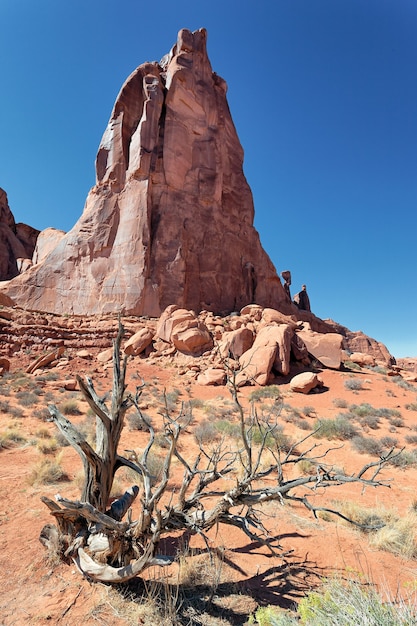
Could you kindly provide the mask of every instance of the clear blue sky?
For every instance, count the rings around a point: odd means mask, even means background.
[[[408,0],[191,0],[145,2],[136,0],[0,0],[0,80],[0,186],[6,190],[15,219],[41,229],[52,226],[69,231],[81,214],[88,191],[94,183],[94,158],[117,93],[130,72],[146,60],[158,60],[173,46],[179,28],[208,29],[208,50],[213,69],[227,81],[229,104],[245,154],[245,173],[254,195],[255,221],[262,243],[278,270],[291,269],[293,294],[306,282],[314,313],[323,318],[329,317],[353,330],[360,330],[383,342],[395,356],[417,356],[417,0]]]

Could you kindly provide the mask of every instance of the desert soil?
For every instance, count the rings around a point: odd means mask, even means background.
[[[83,579],[74,566],[50,562],[38,536],[44,524],[54,522],[39,498],[44,495],[51,497],[58,492],[67,498],[78,499],[81,461],[69,446],[58,450],[68,479],[52,485],[31,484],[32,469],[45,455],[39,448],[39,442],[55,435],[55,426],[39,417],[39,412],[53,396],[57,405],[68,399],[76,400],[82,415],[69,418],[76,424],[85,421],[88,407],[78,392],[63,392],[58,383],[78,373],[92,376],[103,393],[111,388],[111,368],[96,361],[73,357],[62,367],[45,370],[44,375],[20,376],[30,362],[30,355],[20,355],[12,360],[11,373],[0,381],[0,402],[8,403],[9,409],[0,413],[0,431],[17,430],[25,437],[25,442],[0,449],[0,548],[0,624],[7,626],[25,624],[60,624],[67,626],[83,624],[130,624],[147,623],[136,617],[129,617],[120,607],[115,592],[100,584],[93,584]],[[257,605],[270,603],[289,608],[324,577],[335,574],[363,577],[394,596],[413,587],[417,578],[416,561],[372,547],[368,536],[335,518],[316,519],[300,505],[273,503],[265,508],[264,523],[282,547],[282,555],[272,555],[265,547],[249,541],[245,534],[227,526],[214,529],[209,536],[210,545],[222,555],[221,578],[215,597],[222,621],[212,623],[244,624]],[[417,403],[417,386],[405,388],[383,373],[367,369],[340,372],[323,368],[320,374],[325,386],[321,393],[297,394],[290,391],[288,382],[278,382],[285,403],[302,412],[308,406],[309,416],[303,416],[312,428],[319,418],[332,418],[344,410],[336,406],[343,399],[347,405],[367,403],[377,408],[397,409],[402,415],[403,426],[394,426],[383,418],[376,429],[363,434],[377,438],[393,436],[410,451],[414,448],[405,439],[417,432],[417,411],[405,407]],[[230,392],[224,387],[201,387],[173,368],[146,364],[146,360],[136,357],[129,362],[128,387],[133,391],[141,376],[149,386],[145,409],[158,426],[158,403],[164,391],[180,390],[179,400],[199,399],[209,406],[223,408],[229,406]],[[398,468],[390,466],[384,469],[383,477],[391,480],[389,488],[367,489],[346,485],[316,496],[324,506],[331,506],[335,500],[356,502],[363,508],[384,507],[402,516],[416,506],[415,485],[417,471],[415,467]],[[376,458],[355,452],[351,442],[310,440],[304,446],[320,442],[322,449],[335,448],[328,457],[331,463],[350,473]],[[182,452],[192,456],[197,449],[192,430],[208,416],[202,408],[194,410],[194,420],[183,435]],[[145,434],[125,427],[121,449],[140,450],[144,446]],[[28,381],[34,381],[40,390],[37,404],[29,407],[19,404],[19,391],[28,390]],[[189,558],[209,563],[203,544],[192,537]],[[149,571],[149,577],[161,577],[175,585],[179,568],[174,565],[163,571]],[[293,423],[280,418],[286,434],[295,439],[305,437],[310,431],[301,430]],[[362,389],[354,392],[344,385],[348,377],[362,380]],[[254,387],[243,387],[240,392],[241,403],[246,407]],[[167,538],[166,550],[177,542],[179,538]],[[180,480],[180,468],[174,465],[174,480]],[[22,415],[15,417],[9,408],[21,408]],[[56,374],[58,382],[49,380],[51,372]]]

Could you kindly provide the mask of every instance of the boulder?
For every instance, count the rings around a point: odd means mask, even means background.
[[[351,331],[347,328],[329,319],[324,322],[335,332],[340,333],[343,337],[343,347],[350,353],[358,352],[366,354],[370,354],[375,358],[375,363],[385,367],[390,367],[396,363],[396,359],[391,355],[385,345],[359,331]],[[319,330],[317,327],[315,330]]]
[[[240,357],[239,362],[241,369],[236,378],[238,387],[248,383],[263,385],[268,383],[272,369],[275,368],[277,372],[285,375],[289,373],[290,348],[291,344],[292,329],[286,325],[281,325],[271,324],[260,329],[251,348]]]
[[[304,343],[309,353],[323,365],[326,367],[334,369],[340,369],[341,361],[341,353],[343,341],[342,335],[335,333],[326,333],[324,334],[313,331],[308,323],[305,322],[302,329],[296,331],[298,336]]]
[[[269,308],[265,308],[262,312],[262,316],[261,318],[263,323],[268,324],[274,323],[281,324],[285,324],[293,328],[296,328],[298,323],[295,316],[291,316],[285,315],[279,311]]]
[[[375,360],[373,356],[371,354],[367,354],[359,352],[355,352],[351,354],[350,354],[348,358],[348,360],[361,366],[374,366],[375,364]]]
[[[125,344],[124,351],[125,355],[138,355],[142,352],[149,346],[152,341],[154,334],[149,328],[145,327],[136,332],[133,336],[132,335],[129,339]]]
[[[247,316],[253,320],[258,321],[262,320],[263,307],[257,304],[251,304],[242,308],[240,312],[240,315],[245,316]]]
[[[314,388],[323,386],[323,382],[315,373],[311,372],[303,372],[293,377],[290,382],[290,388],[292,391],[307,394]]]
[[[80,358],[87,359],[87,360],[92,359],[92,353],[89,351],[85,349],[81,349],[76,352],[76,356]]]
[[[198,356],[213,348],[213,342],[212,337],[204,323],[196,319],[194,320],[187,320],[176,325],[171,335],[171,340],[175,347],[178,351],[189,355]]]
[[[243,151],[228,107],[226,82],[213,71],[206,50],[207,33],[204,28],[194,32],[182,28],[171,51],[159,62],[147,62],[136,68],[121,87],[100,144],[96,160],[96,184],[88,195],[82,215],[73,228],[31,269],[1,287],[17,305],[33,310],[80,315],[123,312],[127,315],[146,315],[157,318],[170,303],[188,310],[206,310],[226,314],[253,302],[291,314],[295,308],[288,299],[274,266],[262,247],[254,224],[254,210],[252,194],[243,171]]]
[[[223,385],[226,380],[226,374],[224,369],[220,368],[208,368],[197,376],[197,384],[202,385],[208,386],[209,385]]]
[[[102,351],[98,354],[96,358],[101,363],[107,363],[113,359],[113,348],[109,348],[107,349]]]
[[[417,358],[407,357],[403,358],[401,358],[397,359],[397,363],[402,369],[417,373]]]
[[[173,330],[178,324],[189,320],[196,321],[197,317],[195,313],[179,307],[175,305],[170,305],[162,313],[157,324],[156,331],[156,338],[168,343],[171,342],[171,338]]]
[[[234,359],[239,359],[246,351],[250,349],[254,341],[254,336],[252,331],[246,327],[241,327],[236,330],[227,332],[224,333],[220,342],[219,343],[219,350],[222,357],[226,358],[230,356]]]
[[[10,360],[5,357],[0,357],[0,376],[1,376],[5,373],[9,372],[10,370]]]

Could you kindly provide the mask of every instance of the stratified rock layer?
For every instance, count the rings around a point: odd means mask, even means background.
[[[40,263],[6,285],[6,292],[17,304],[31,309],[57,313],[90,314],[122,311],[127,314],[157,316],[170,304],[197,311],[204,310],[227,313],[253,302],[288,313],[295,312],[253,225],[254,212],[252,194],[243,173],[243,152],[227,105],[225,81],[213,72],[206,51],[206,31],[202,29],[193,33],[185,29],[180,31],[177,42],[160,63],[155,62],[142,64],[130,75],[120,91],[98,151],[96,165],[97,184],[89,193],[83,214],[75,226]]]

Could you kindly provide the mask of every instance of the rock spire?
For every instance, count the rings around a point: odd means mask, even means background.
[[[254,212],[252,194],[243,172],[243,153],[227,103],[225,81],[212,70],[206,51],[206,31],[202,29],[194,32],[184,29],[179,32],[176,44],[160,62],[148,62],[141,65],[129,76],[120,91],[98,150],[96,162],[96,184],[88,195],[83,213],[75,225],[42,261],[1,288],[20,306],[55,313],[90,314],[122,311],[126,314],[157,316],[171,303],[188,309],[229,313],[253,302],[294,314],[294,309],[268,256],[263,249],[253,224]]]

